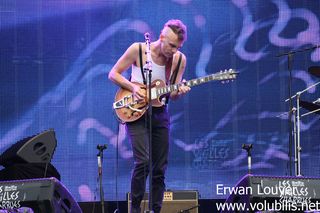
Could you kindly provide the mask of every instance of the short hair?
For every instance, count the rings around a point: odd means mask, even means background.
[[[181,21],[177,19],[172,19],[165,23],[164,28],[167,27],[169,27],[178,37],[179,41],[181,41],[183,42],[187,40],[187,28],[182,21]]]

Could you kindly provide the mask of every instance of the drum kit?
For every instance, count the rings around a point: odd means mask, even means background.
[[[315,87],[320,86],[320,81],[316,83],[303,90],[298,92],[290,98],[285,101],[288,102],[289,100],[294,98],[296,101],[296,107],[293,107],[291,111],[293,116],[292,118],[293,122],[293,131],[294,147],[295,147],[294,151],[295,173],[296,176],[302,176],[301,171],[301,158],[300,154],[301,150],[300,141],[300,122],[302,118],[309,115],[314,114],[320,115],[320,99],[319,92],[317,99],[310,102],[311,101],[305,101],[301,99],[302,94],[306,92],[312,88],[317,88]],[[308,72],[312,75],[316,77],[320,78],[320,66],[313,66],[308,68]],[[303,114],[301,112],[301,108],[305,109],[307,112]]]

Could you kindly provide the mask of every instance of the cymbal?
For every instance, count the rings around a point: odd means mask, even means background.
[[[313,75],[320,78],[320,66],[312,66],[308,68],[308,72]]]
[[[313,111],[319,109],[320,109],[320,105],[315,104],[311,102],[303,101],[301,99],[300,104],[302,108],[303,106],[303,108],[308,110],[309,111]],[[314,113],[319,114],[320,114],[320,111],[318,111]]]

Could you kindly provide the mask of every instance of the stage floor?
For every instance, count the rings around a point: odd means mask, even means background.
[[[199,199],[199,204],[200,206],[198,210],[198,213],[209,213],[218,212],[216,208],[216,203],[221,203],[225,201],[226,200],[216,199]],[[105,201],[105,213],[112,213],[116,210],[118,205],[119,210],[121,210],[116,213],[127,213],[128,211],[128,206],[127,201],[117,201],[119,202],[113,201]],[[99,202],[79,202],[79,204],[84,213],[101,213],[101,203]]]

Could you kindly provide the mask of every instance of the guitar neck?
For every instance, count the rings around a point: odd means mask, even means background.
[[[176,84],[160,88],[157,88],[157,96],[159,97],[161,96],[178,90],[180,86],[185,85],[189,87],[197,86],[198,85],[209,82],[215,80],[226,80],[222,75],[218,74],[212,74],[206,76],[190,80]]]

